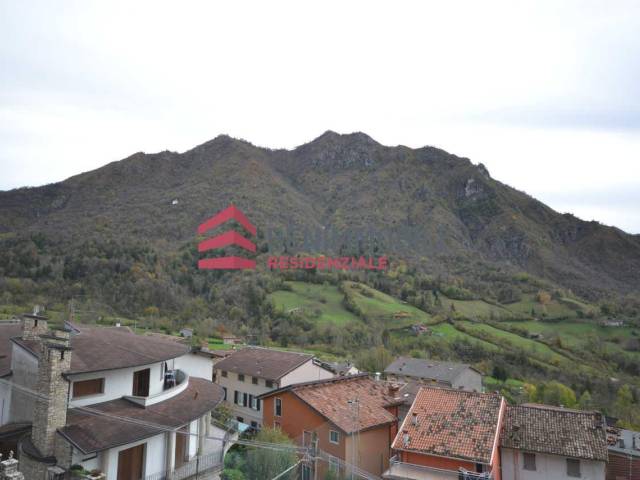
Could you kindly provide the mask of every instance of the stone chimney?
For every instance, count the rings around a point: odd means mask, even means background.
[[[0,462],[0,480],[24,480],[24,475],[18,471],[18,460],[13,457],[13,451],[11,451],[8,458],[5,460]],[[0,461],[3,455],[0,454]]]
[[[41,335],[46,335],[48,331],[48,318],[37,313],[32,314],[23,314],[22,319],[22,340],[38,340]]]
[[[23,470],[28,478],[36,480],[44,479],[47,474],[47,468],[55,464],[56,446],[56,430],[66,425],[66,420],[68,404],[68,382],[62,375],[69,370],[71,363],[71,350],[69,336],[69,332],[57,330],[49,334],[40,336],[41,341],[37,383],[36,389],[38,396],[35,404],[31,438],[24,440],[21,449],[21,460],[23,464]]]

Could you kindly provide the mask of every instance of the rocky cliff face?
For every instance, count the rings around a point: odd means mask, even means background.
[[[416,149],[383,146],[363,133],[344,135],[327,132],[311,142],[290,151],[262,149],[224,135],[184,153],[137,154],[57,184],[0,192],[0,233],[41,232],[57,240],[73,243],[88,238],[135,238],[171,249],[193,242],[198,223],[234,201],[261,229],[291,226],[297,231],[331,228],[341,232],[367,228],[383,238],[390,233],[400,240],[380,243],[379,251],[415,262],[421,268],[435,272],[447,272],[460,265],[477,264],[488,271],[497,267],[536,274],[582,293],[594,294],[610,291],[626,292],[640,289],[640,239],[617,229],[559,214],[533,198],[493,179],[485,167],[432,147]]]

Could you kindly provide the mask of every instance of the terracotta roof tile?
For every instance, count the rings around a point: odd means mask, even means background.
[[[333,379],[291,386],[290,390],[298,397],[347,434],[394,422],[397,418],[384,407],[396,402],[394,397],[390,396],[386,384],[382,382],[377,382],[364,375],[355,375],[344,377],[337,377]],[[349,401],[358,400],[359,407],[357,417],[355,408]]]
[[[490,463],[497,432],[502,399],[499,395],[429,387],[421,388],[394,441],[393,448],[468,460],[486,464]],[[409,444],[404,444],[404,430],[409,434]],[[413,424],[413,413],[417,414],[417,425]]]
[[[573,410],[541,405],[521,405],[507,407],[501,442],[502,447],[583,459],[607,461],[607,444],[604,417],[597,412]]]

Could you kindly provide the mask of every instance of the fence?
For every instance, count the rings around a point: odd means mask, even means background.
[[[187,463],[170,472],[169,471],[161,472],[145,477],[144,480],[181,480],[192,479],[197,480],[205,475],[222,469],[221,455],[217,452],[210,454],[196,457]]]

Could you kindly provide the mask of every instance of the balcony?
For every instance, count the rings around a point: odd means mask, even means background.
[[[390,459],[390,465],[388,470],[383,473],[383,478],[389,480],[493,480],[492,473],[482,473],[470,472],[461,468],[456,471],[399,462],[395,456]]]
[[[163,386],[163,391],[153,395],[146,396],[146,397],[133,395],[123,397],[126,399],[141,406],[146,407],[163,401],[173,397],[186,389],[189,383],[189,377],[187,373],[181,370],[174,370],[175,383],[176,384],[172,386],[166,383]]]

